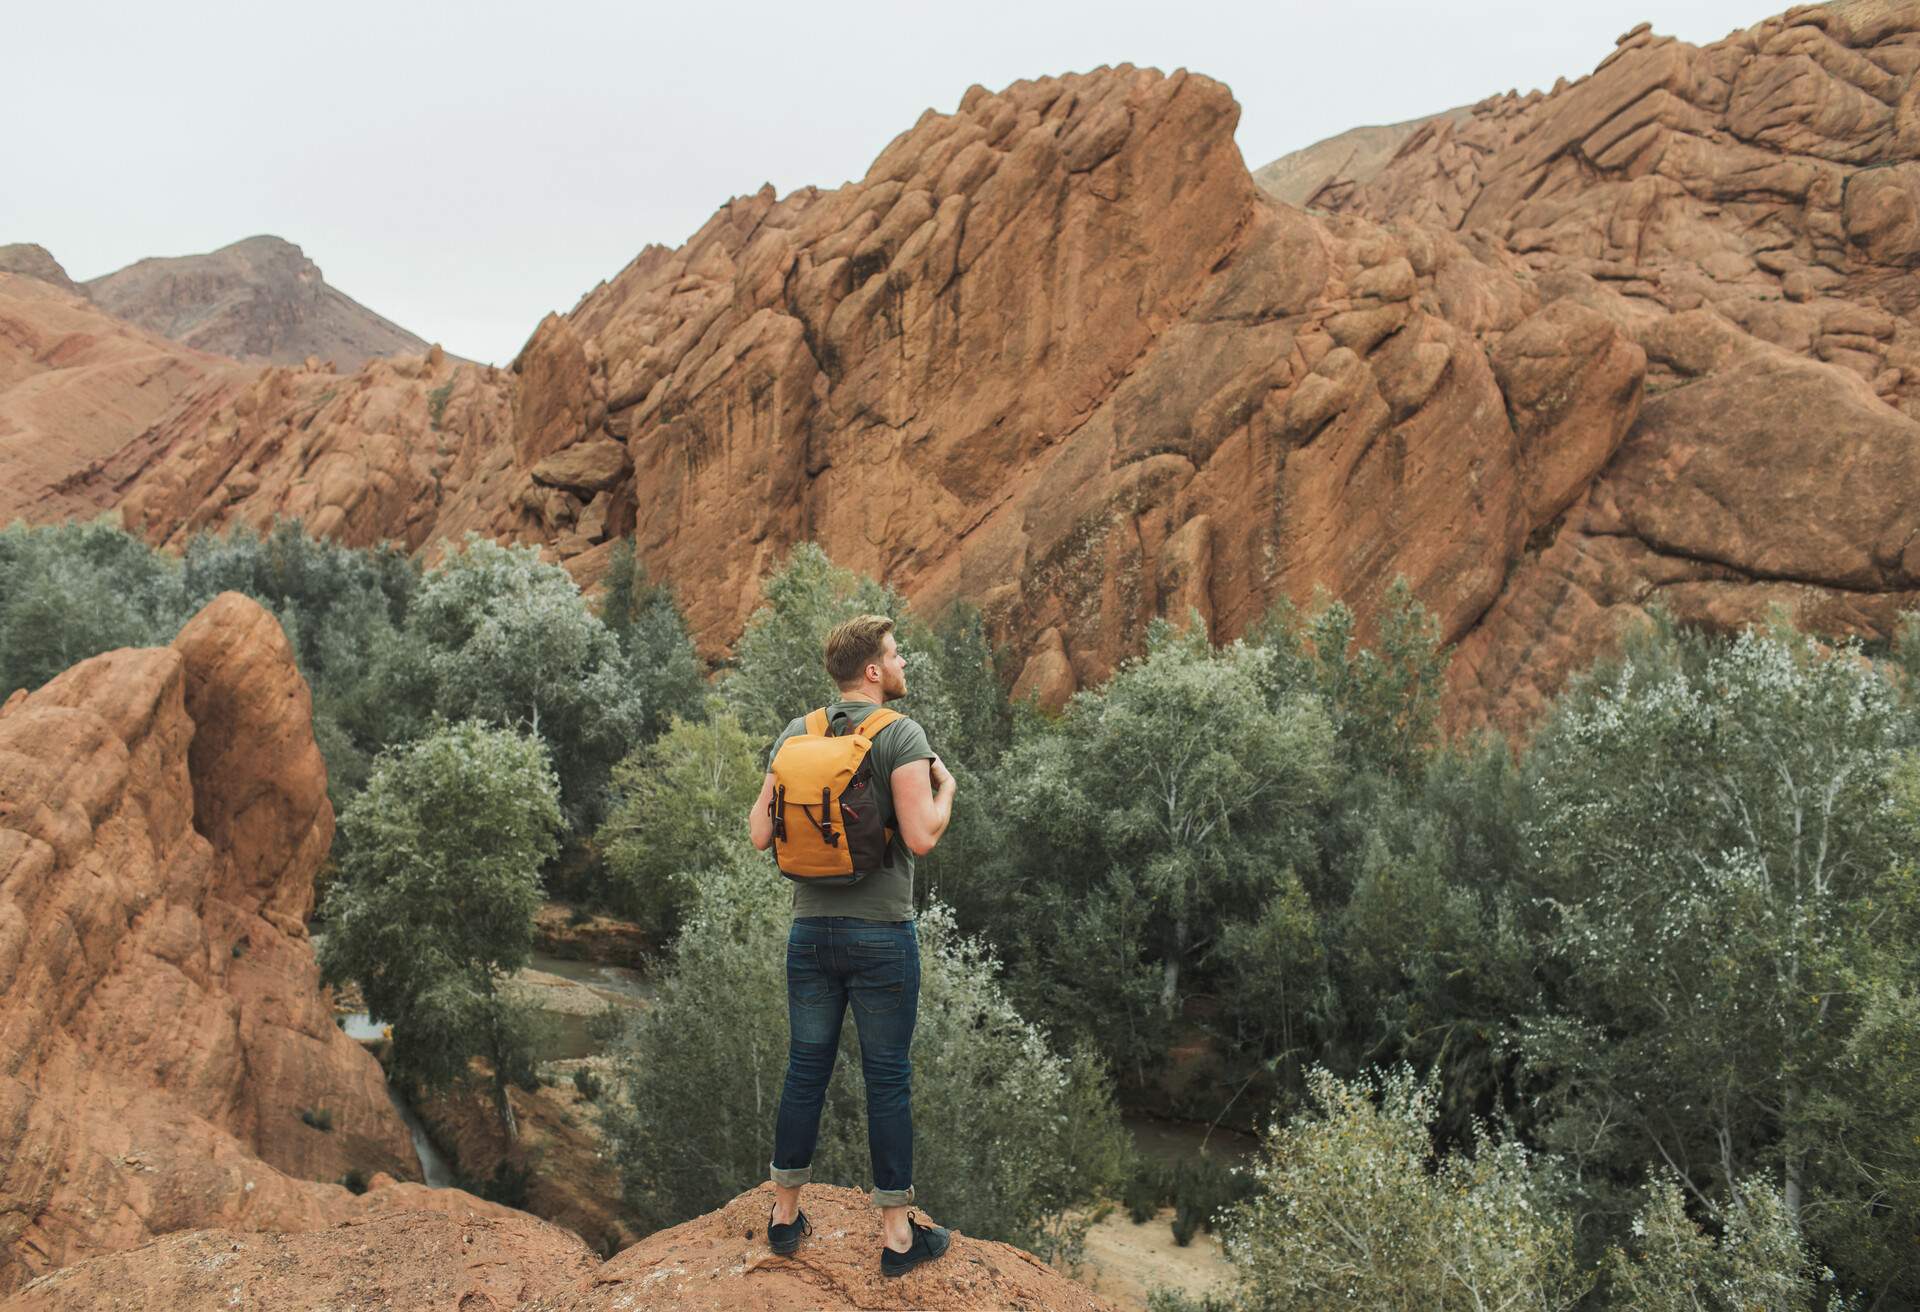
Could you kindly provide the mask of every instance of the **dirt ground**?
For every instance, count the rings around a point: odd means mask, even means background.
[[[1173,1209],[1165,1208],[1153,1219],[1136,1226],[1118,1206],[1088,1232],[1083,1263],[1073,1278],[1127,1312],[1145,1312],[1149,1290],[1167,1286],[1192,1295],[1230,1283],[1231,1269],[1216,1238],[1204,1231],[1195,1235],[1187,1247],[1175,1244],[1171,1227]]]

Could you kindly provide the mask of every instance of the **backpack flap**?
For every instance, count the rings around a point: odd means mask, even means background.
[[[820,884],[853,884],[870,870],[891,864],[889,832],[883,829],[869,755],[874,734],[900,717],[895,711],[875,710],[850,732],[831,735],[824,708],[805,716],[803,732],[786,739],[769,767],[776,787],[768,809],[774,823],[774,848],[777,866],[785,877]]]

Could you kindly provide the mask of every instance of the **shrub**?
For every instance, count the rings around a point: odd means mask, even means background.
[[[1229,1209],[1223,1225],[1227,1255],[1239,1271],[1241,1301],[1275,1312],[1306,1312],[1332,1305],[1451,1312],[1493,1306],[1540,1309],[1572,1308],[1585,1291],[1574,1270],[1572,1225],[1554,1205],[1551,1174],[1519,1144],[1478,1133],[1472,1151],[1435,1154],[1430,1133],[1439,1092],[1434,1081],[1418,1082],[1408,1070],[1343,1082],[1321,1067],[1306,1076],[1313,1110],[1269,1131],[1257,1166],[1255,1195]]]

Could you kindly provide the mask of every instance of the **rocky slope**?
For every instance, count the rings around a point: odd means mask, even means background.
[[[310,356],[350,371],[377,357],[425,352],[428,344],[327,284],[319,268],[297,246],[276,236],[251,237],[202,255],[147,259],[85,283],[86,292],[101,308],[140,327],[201,350],[246,361],[299,363]]]
[[[589,584],[622,534],[675,586],[707,655],[723,655],[756,603],[755,580],[802,539],[902,588],[921,609],[974,600],[1020,664],[1016,688],[1055,704],[1135,651],[1148,618],[1197,611],[1219,637],[1241,633],[1275,601],[1329,589],[1368,614],[1391,579],[1404,573],[1459,649],[1449,701],[1451,722],[1523,732],[1567,675],[1656,597],[1700,622],[1738,624],[1785,600],[1817,624],[1881,637],[1914,595],[1913,407],[1920,398],[1913,267],[1920,258],[1920,2],[1806,6],[1702,49],[1636,30],[1586,79],[1427,121],[1373,174],[1320,185],[1305,213],[1261,193],[1233,145],[1234,100],[1206,77],[1123,68],[970,91],[953,114],[928,113],[846,188],[736,198],[680,249],[650,248],[566,315],[544,320],[510,372],[475,370],[432,356],[377,362],[350,378],[308,369],[269,369],[241,395],[200,395],[75,485],[160,542],[198,527],[291,514],[355,543],[391,536],[418,547],[467,529],[545,545]]]
[[[253,601],[227,593],[204,608],[168,648],[112,651],[84,662],[0,707],[0,1144],[0,1293],[42,1271],[189,1227],[301,1231],[398,1205],[494,1216],[505,1211],[458,1192],[392,1182],[418,1173],[412,1148],[374,1060],[337,1028],[322,997],[304,923],[333,829],[322,761],[312,739],[310,698],[279,625]],[[383,1186],[357,1198],[336,1182],[353,1167]]]
[[[161,1307],[191,1310],[245,1306],[287,1310],[379,1309],[383,1312],[637,1312],[642,1309],[791,1312],[807,1309],[928,1309],[952,1312],[1111,1312],[1110,1305],[1018,1249],[956,1234],[949,1254],[895,1280],[879,1275],[879,1214],[854,1190],[815,1185],[804,1200],[815,1230],[793,1257],[774,1256],[764,1240],[772,1192],[763,1185],[713,1213],[651,1236],[605,1263],[596,1262],[575,1237],[529,1217],[457,1219],[392,1211],[330,1229],[290,1235],[262,1235],[203,1229],[50,1273],[0,1305],[0,1312],[103,1312]]]
[[[31,243],[0,244],[0,273],[17,274],[48,283],[67,293],[85,298],[86,292],[81,285],[73,281],[52,254],[40,245]]]
[[[38,521],[68,518],[89,519],[112,508],[115,496],[92,489],[97,466],[164,417],[187,425],[248,370],[243,366],[184,347],[107,315],[73,291],[64,291],[31,254],[39,247],[8,247],[18,257],[0,264],[0,281],[0,527],[19,516]]]

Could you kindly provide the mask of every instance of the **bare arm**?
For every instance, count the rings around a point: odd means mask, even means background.
[[[954,778],[937,756],[926,762],[912,762],[895,769],[889,778],[896,821],[906,846],[916,856],[929,853],[949,826],[956,784]]]
[[[765,777],[762,790],[749,814],[750,841],[757,850],[766,850],[773,841],[773,821],[768,809],[774,790],[774,776],[769,771]]]

